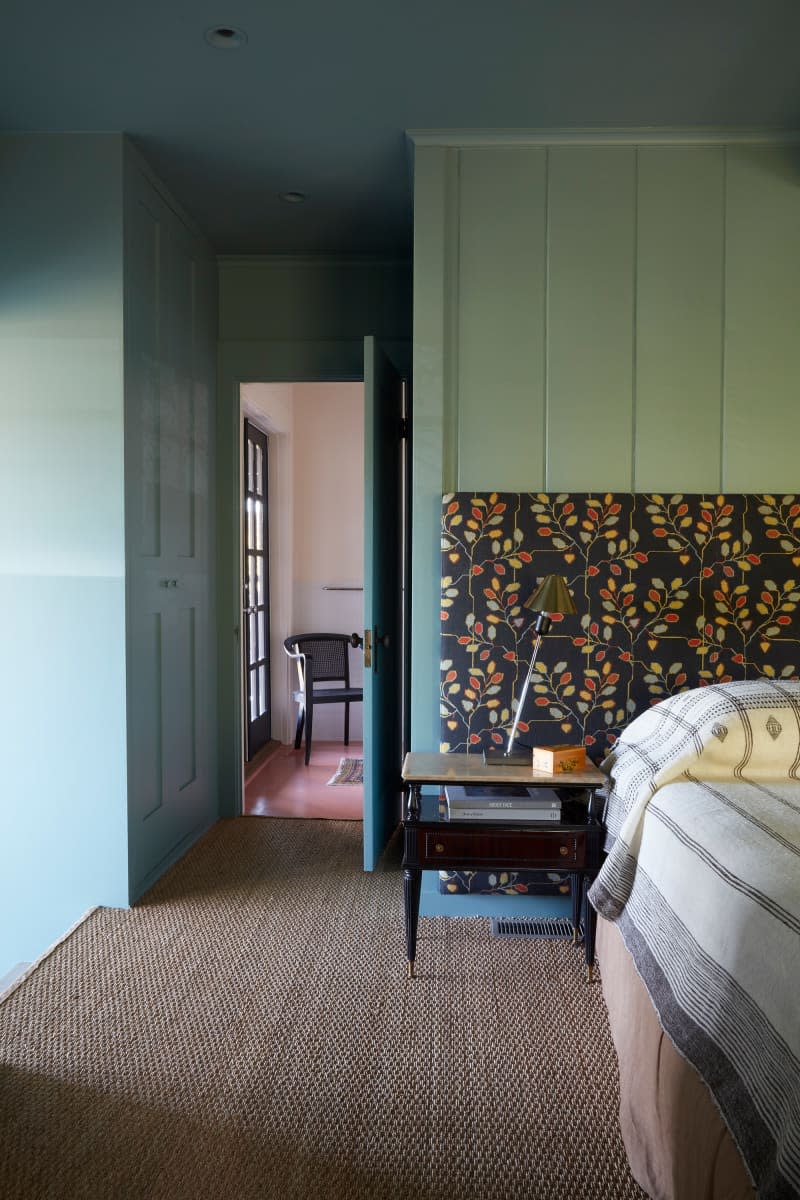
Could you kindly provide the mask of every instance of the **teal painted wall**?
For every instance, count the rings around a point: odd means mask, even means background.
[[[136,493],[131,476],[129,418],[141,401],[140,388],[126,386],[126,307],[151,308],[152,288],[141,272],[126,270],[124,247],[127,196],[125,163],[155,178],[121,134],[0,135],[0,680],[0,745],[2,768],[0,815],[0,976],[18,962],[32,961],[94,905],[124,906],[142,881],[129,870],[128,818],[132,795],[127,762],[130,735],[126,686],[126,635],[137,601],[126,565],[126,502]],[[170,395],[193,389],[195,411],[214,404],[217,266],[206,250],[191,317],[180,301],[165,303],[161,314],[173,338],[191,336],[198,360],[191,384],[172,381]],[[195,420],[191,460],[213,458],[213,432]],[[211,796],[216,797],[215,721],[211,717],[203,731]],[[204,477],[204,560],[213,564],[213,524],[208,514],[214,479]],[[203,648],[209,694],[201,702],[211,714],[216,690],[214,636]],[[207,804],[192,825],[176,820],[175,846],[216,817]],[[157,710],[161,698],[133,690],[138,706]],[[161,845],[155,877],[171,861]],[[138,333],[128,328],[128,351]]]
[[[222,815],[238,813],[241,799],[241,690],[238,635],[240,612],[239,567],[239,385],[244,382],[318,382],[363,379],[363,338],[370,333],[379,340],[402,373],[411,376],[411,270],[409,262],[358,257],[234,256],[219,259],[219,352],[217,430],[217,485],[219,660],[219,790]]]
[[[2,749],[2,802],[0,806],[0,972],[17,962],[32,960],[93,904],[127,903],[125,743],[125,618],[123,513],[122,138],[110,135],[0,136],[0,541],[0,745]]]
[[[439,514],[441,492],[455,489],[731,491],[796,491],[800,380],[800,179],[788,147],[707,138],[705,142],[560,139],[513,146],[461,144],[455,134],[447,146],[420,138],[415,150],[413,625],[412,694],[414,748],[438,746]]]

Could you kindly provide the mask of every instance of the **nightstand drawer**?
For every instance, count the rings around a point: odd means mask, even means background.
[[[585,862],[585,834],[581,832],[567,832],[556,830],[477,832],[448,831],[425,831],[423,837],[423,856],[426,864],[446,863],[466,868],[474,866],[562,867],[566,869],[582,868]]]

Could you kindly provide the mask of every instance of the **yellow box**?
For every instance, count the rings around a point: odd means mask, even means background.
[[[562,744],[546,747],[533,747],[532,766],[534,770],[545,772],[552,774],[570,773],[584,770],[586,765],[586,754],[584,745]]]

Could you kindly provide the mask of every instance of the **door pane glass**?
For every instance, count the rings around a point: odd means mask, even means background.
[[[259,495],[263,493],[262,474],[262,450],[260,445],[255,445],[255,478],[253,490]]]
[[[266,669],[263,665],[259,667],[259,691],[260,695],[259,712],[259,716],[266,712]]]
[[[246,504],[247,512],[247,519],[246,548],[252,550],[254,547],[254,510],[253,512],[254,501],[249,497]]]
[[[254,447],[252,442],[248,440],[247,447],[247,490],[252,492],[254,479],[253,476],[253,455]]]
[[[249,705],[250,721],[253,722],[257,719],[258,713],[258,688],[257,669],[253,668],[249,673]]]
[[[258,612],[258,619],[259,643],[258,641],[260,656],[263,657],[266,655],[265,624],[265,614],[263,610]]]
[[[263,520],[264,522],[263,503],[260,499],[253,502],[254,508],[255,540],[253,544],[255,549],[263,552]]]
[[[255,561],[257,576],[257,587],[255,603],[260,606],[266,604],[264,593],[264,583],[263,560],[263,556],[258,556]]]
[[[252,664],[256,663],[259,657],[258,648],[258,644],[256,638],[256,616],[252,612],[249,616],[249,663]]]
[[[251,554],[248,561],[249,565],[249,584],[248,605],[253,606],[258,603],[257,596],[256,570],[257,560]]]

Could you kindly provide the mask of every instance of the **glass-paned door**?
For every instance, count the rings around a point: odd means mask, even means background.
[[[268,515],[268,437],[249,421],[244,421],[243,504],[243,675],[245,686],[245,760],[250,761],[271,735],[270,670]]]

